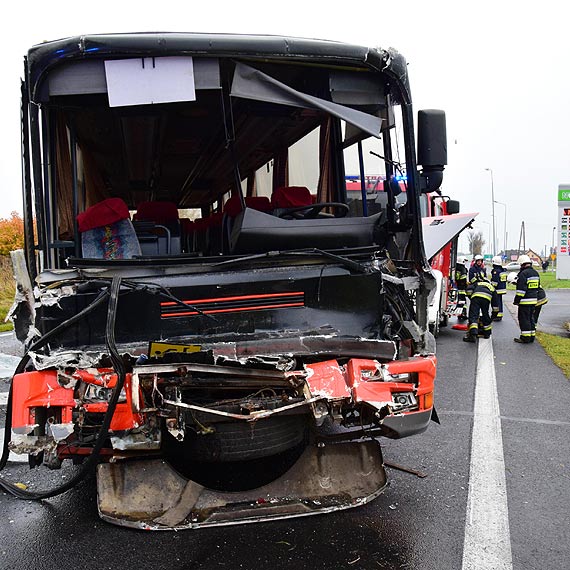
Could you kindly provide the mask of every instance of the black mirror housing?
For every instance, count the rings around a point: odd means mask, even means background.
[[[424,171],[435,170],[442,170],[447,163],[447,148],[446,121],[445,112],[441,110],[428,109],[418,111],[418,139],[417,160],[418,164],[422,165]]]
[[[450,200],[452,199],[448,200],[447,200],[446,204],[447,214],[456,214],[460,213],[460,202],[456,200]]]

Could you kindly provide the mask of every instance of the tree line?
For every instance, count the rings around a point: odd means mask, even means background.
[[[9,256],[10,251],[24,247],[24,229],[22,217],[18,212],[13,211],[9,218],[0,218],[0,256]]]

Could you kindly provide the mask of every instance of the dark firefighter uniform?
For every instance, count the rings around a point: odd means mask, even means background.
[[[491,273],[491,282],[497,293],[497,304],[492,306],[492,319],[498,321],[503,319],[503,297],[506,293],[507,281],[507,272],[501,265],[493,265]]]
[[[538,292],[540,288],[540,277],[537,271],[533,267],[529,265],[520,270],[518,274],[514,304],[518,306],[518,318],[520,330],[520,338],[514,338],[515,342],[524,343],[529,343],[533,342],[536,334],[535,326],[535,311],[538,299]]]
[[[540,285],[537,292],[537,302],[535,306],[534,313],[534,323],[536,328],[542,307],[548,302],[544,289]]]
[[[482,330],[484,338],[490,338],[492,329],[492,321],[490,313],[491,304],[495,305],[497,294],[492,283],[484,278],[480,278],[469,284],[466,290],[467,295],[470,299],[468,318],[468,330],[463,340],[467,342],[474,342],[479,332],[479,319],[481,320]]]
[[[455,281],[458,291],[458,306],[464,307],[466,303],[466,290],[468,277],[468,273],[467,269],[463,263],[457,262],[455,268]]]
[[[487,277],[485,268],[483,262],[479,263],[476,261],[469,269],[468,279],[470,284],[474,283],[476,281],[481,278],[486,279]]]

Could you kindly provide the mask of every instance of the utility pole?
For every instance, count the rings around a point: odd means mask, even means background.
[[[521,229],[519,239],[518,250],[518,254],[521,255],[521,243],[522,245],[522,252],[523,254],[526,250],[525,229],[525,227],[524,219],[521,223]]]

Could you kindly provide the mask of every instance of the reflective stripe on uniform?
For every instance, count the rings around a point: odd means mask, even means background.
[[[524,298],[519,301],[519,305],[536,305],[537,303],[537,302],[536,298]]]
[[[480,292],[476,292],[471,295],[471,298],[477,298],[477,297],[486,299],[487,300],[491,301],[492,297],[490,294]]]

